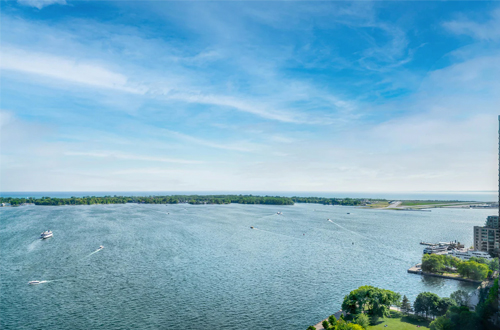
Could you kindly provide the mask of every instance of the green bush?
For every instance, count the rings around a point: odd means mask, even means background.
[[[367,315],[363,314],[359,314],[355,319],[356,324],[360,325],[363,329],[367,329],[369,325],[370,321]]]

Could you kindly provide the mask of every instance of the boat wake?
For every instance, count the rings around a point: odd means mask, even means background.
[[[28,245],[28,251],[30,252],[34,250],[41,242],[41,240],[39,239],[37,239],[32,242],[32,243]]]
[[[105,247],[102,246],[100,247],[96,250],[85,257],[85,258],[89,257],[94,254],[100,251]]]
[[[377,244],[382,245],[390,249],[395,249],[386,245],[381,243],[377,240],[373,238],[363,235],[347,228],[336,223],[329,219],[328,220],[328,221],[338,226],[338,227],[350,232],[358,236],[362,237],[366,239],[377,242]],[[377,252],[379,253],[386,256],[394,259],[400,261],[405,262],[409,261],[394,256],[394,255],[387,254],[382,252]]]
[[[329,219],[327,220],[333,224],[334,224],[340,228],[350,232],[358,236],[365,238],[365,239],[374,240],[373,238],[366,236],[354,231],[347,228]]]

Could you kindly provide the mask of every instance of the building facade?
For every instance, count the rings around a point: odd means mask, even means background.
[[[499,124],[499,129],[498,133],[499,135],[498,166],[499,175],[498,179],[499,191],[499,212],[497,216],[488,216],[486,221],[485,226],[474,226],[474,236],[473,234],[474,249],[476,250],[488,252],[494,256],[500,256],[500,116],[498,116]]]

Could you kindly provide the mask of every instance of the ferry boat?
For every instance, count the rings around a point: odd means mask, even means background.
[[[436,246],[432,246],[426,247],[423,251],[424,254],[433,254],[442,253],[447,251],[448,247],[447,245],[440,245]]]
[[[45,239],[53,237],[53,233],[49,230],[48,231],[42,232],[40,236],[41,239]]]
[[[454,249],[450,251],[449,250],[448,255],[456,257],[466,261],[473,257],[479,258],[483,258],[489,261],[494,259],[490,256],[490,254],[484,251],[471,250],[465,249]]]

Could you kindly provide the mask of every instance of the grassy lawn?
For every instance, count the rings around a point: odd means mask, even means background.
[[[368,329],[383,329],[387,330],[392,329],[402,330],[417,329],[429,329],[430,322],[428,321],[419,322],[412,318],[406,317],[400,318],[382,318],[379,320],[377,325],[373,325],[368,327]],[[387,327],[384,326],[387,325]]]
[[[386,201],[377,201],[370,204],[366,205],[366,207],[371,208],[379,208],[386,207],[390,204]]]
[[[467,204],[463,202],[439,201],[403,201],[402,204],[402,206],[409,206],[428,205],[441,204],[446,205],[463,204]]]

